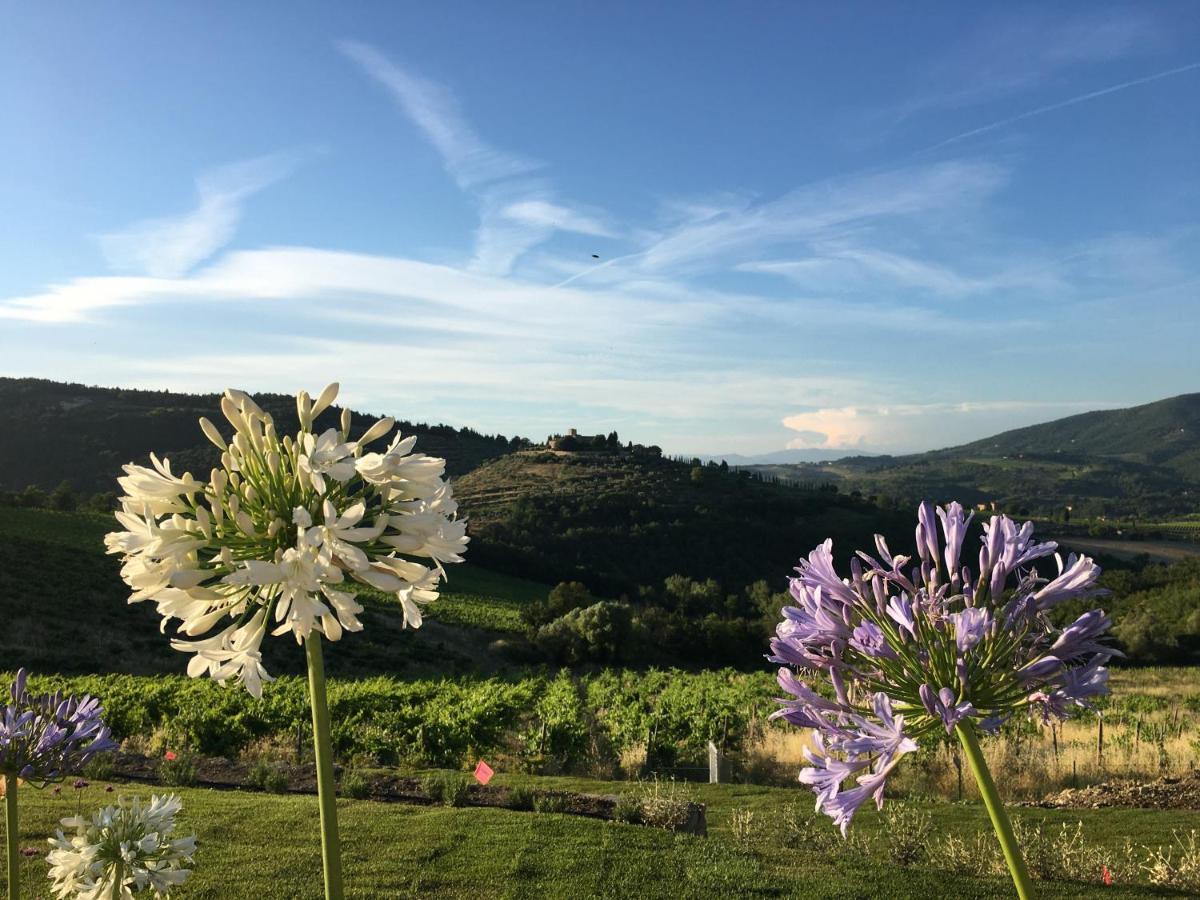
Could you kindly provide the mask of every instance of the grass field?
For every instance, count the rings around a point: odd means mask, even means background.
[[[854,831],[873,842],[867,853],[855,842],[797,841],[768,825],[772,814],[790,803],[809,804],[809,795],[783,789],[705,785],[695,791],[708,806],[710,837],[701,838],[571,816],[479,808],[424,807],[349,800],[338,801],[349,897],[491,898],[623,897],[636,898],[743,897],[849,898],[999,898],[1012,896],[1011,884],[1003,876],[971,877],[929,866],[904,867],[888,862],[875,843],[881,840],[876,814],[862,813]],[[182,788],[184,834],[194,831],[200,840],[194,876],[179,898],[288,900],[319,897],[321,881],[316,798]],[[1169,841],[1171,829],[1194,825],[1195,813],[1124,810],[1054,812],[1022,809],[1018,817],[1082,824],[1089,840],[1109,848],[1116,858],[1125,839],[1152,844]],[[109,803],[113,797],[96,784],[76,797],[69,787],[60,795],[23,791],[21,844],[41,848],[61,817]],[[1168,897],[1186,894],[1128,882],[1115,864],[1116,882],[1110,889],[1079,882],[1042,882],[1042,897]],[[974,833],[987,828],[986,815],[978,805],[926,805],[938,832]],[[24,897],[46,897],[45,863],[39,858],[23,862]],[[729,827],[735,811],[752,810],[765,827],[749,840],[737,840]],[[617,791],[622,786],[563,779],[539,779],[539,785]],[[128,789],[146,795],[145,786]]]

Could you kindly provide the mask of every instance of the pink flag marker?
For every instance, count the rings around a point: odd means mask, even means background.
[[[494,775],[494,771],[485,761],[480,760],[474,772],[474,776],[481,785],[487,785]]]

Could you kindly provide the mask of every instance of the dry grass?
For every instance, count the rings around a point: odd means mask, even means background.
[[[1200,767],[1200,670],[1183,668],[1150,668],[1115,672],[1112,679],[1113,694],[1103,712],[1103,741],[1101,745],[1101,716],[1088,714],[1051,728],[1021,724],[983,743],[988,764],[1002,792],[1011,800],[1036,800],[1061,789],[1120,779],[1142,781],[1185,774]],[[906,762],[891,780],[890,787],[900,795],[947,799],[978,798],[978,791],[968,769],[960,774],[958,745],[949,742]],[[810,742],[810,732],[777,724],[764,728],[745,746],[745,769],[754,776],[775,775],[770,780],[794,782],[796,771],[805,764],[803,752]]]

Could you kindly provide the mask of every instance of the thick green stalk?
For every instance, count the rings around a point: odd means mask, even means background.
[[[8,893],[9,900],[18,900],[20,891],[20,876],[19,837],[17,796],[18,784],[16,775],[5,774],[5,805]]]
[[[1001,847],[1020,900],[1032,900],[1034,893],[1031,880],[1012,827],[986,763],[972,723],[968,721],[958,724],[956,730],[971,769],[975,777]]]
[[[343,900],[343,890],[336,806],[336,787],[334,776],[331,737],[320,634],[313,631],[305,640],[308,669],[309,690],[313,721],[314,747],[322,839],[322,852],[325,894],[326,900]]]

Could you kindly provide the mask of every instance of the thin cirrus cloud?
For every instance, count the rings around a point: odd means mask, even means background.
[[[925,152],[932,152],[962,141],[998,130],[1028,119],[1033,118],[1166,78],[1200,70],[1200,62],[1195,62],[1101,88],[1051,104],[1039,107],[976,127],[944,139],[930,146]]]
[[[195,208],[179,215],[153,218],[135,223],[123,229],[98,236],[100,246],[111,268],[117,271],[142,273],[157,278],[169,278],[183,275],[210,258],[232,240],[241,219],[244,202],[253,195],[291,175],[308,154],[292,151],[266,155],[218,167],[202,174],[196,180],[197,202]]]
[[[471,268],[486,274],[507,274],[528,251],[550,239],[558,231],[573,232],[598,237],[612,237],[616,235],[600,216],[567,207],[558,201],[546,178],[534,174],[545,168],[545,163],[495,148],[479,136],[465,118],[453,93],[443,85],[411,73],[366,43],[346,40],[337,43],[340,52],[359,66],[365,74],[388,91],[402,111],[441,156],[445,169],[461,190],[476,198],[480,216]]]
[[[895,126],[930,111],[959,109],[991,103],[1054,83],[1081,69],[1146,54],[1167,45],[1171,36],[1150,7],[1118,9],[1096,9],[1063,13],[1050,10],[1021,10],[1019,15],[1000,9],[982,21],[973,33],[916,73],[910,97],[896,104],[869,112],[867,118],[873,125]]]

